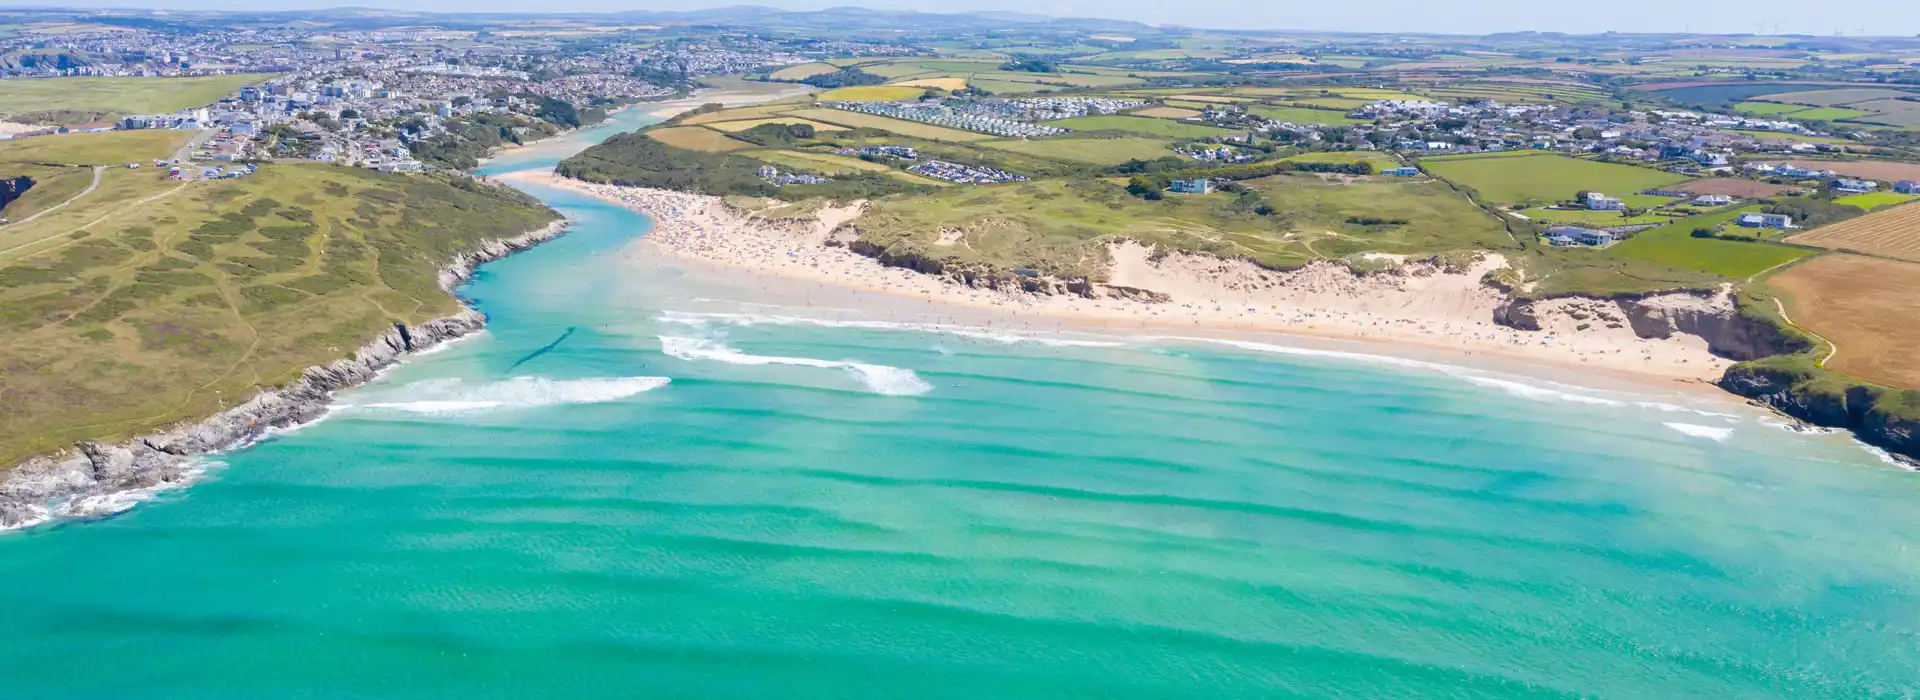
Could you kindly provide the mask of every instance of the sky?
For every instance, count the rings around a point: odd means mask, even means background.
[[[1603,3],[1529,0],[1366,0],[1362,2],[1302,2],[1298,0],[705,0],[567,0],[531,5],[523,0],[280,0],[265,4],[252,0],[80,0],[72,3],[43,0],[0,0],[0,6],[107,6],[188,9],[308,9],[349,6],[436,11],[530,11],[532,7],[559,11],[681,10],[732,4],[750,4],[802,10],[851,5],[878,9],[950,12],[973,10],[1005,10],[1065,17],[1098,17],[1194,27],[1484,34],[1489,32],[1534,30],[1576,33],[1651,32],[1752,33],[1763,23],[1766,33],[1920,36],[1920,6],[1908,0],[1616,0]]]

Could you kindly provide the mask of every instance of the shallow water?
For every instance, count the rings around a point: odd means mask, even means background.
[[[820,698],[1289,697],[1912,697],[1920,679],[1916,481],[1838,436],[1792,435],[1743,405],[1558,387],[1518,377],[1264,344],[1068,334],[1025,337],[948,325],[896,325],[664,264],[636,265],[623,254],[645,219],[566,192],[534,190],[578,221],[568,237],[484,268],[464,293],[492,318],[490,330],[343,394],[329,419],[222,458],[205,482],[105,520],[57,525],[0,537],[0,697],[742,697]],[[609,128],[501,158],[491,171],[544,167]]]

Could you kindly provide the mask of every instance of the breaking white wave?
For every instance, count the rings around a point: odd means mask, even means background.
[[[908,369],[849,361],[838,361],[804,358],[754,355],[743,353],[718,341],[706,339],[671,336],[659,336],[663,353],[682,360],[708,360],[741,365],[787,365],[843,369],[873,392],[888,395],[913,395],[925,393],[933,388]]]
[[[109,517],[126,511],[165,492],[181,489],[202,480],[209,469],[225,463],[203,457],[190,460],[182,465],[183,472],[179,478],[150,487],[84,496],[42,505],[28,505],[35,515],[11,526],[0,526],[0,532],[11,530],[24,530],[56,520],[73,518],[92,519]]]
[[[1897,456],[1879,447],[1855,439],[1853,442],[1862,449],[1873,455],[1883,463],[1907,471],[1920,472],[1920,463]]]
[[[670,378],[648,376],[559,380],[527,376],[519,376],[496,382],[472,383],[457,378],[422,381],[394,389],[409,398],[402,401],[376,401],[342,408],[378,409],[430,414],[457,413],[493,409],[526,408],[568,404],[600,403],[618,400],[663,387],[670,383]]]
[[[1498,389],[1518,398],[1545,401],[1558,401],[1615,407],[1637,407],[1668,412],[1683,412],[1735,421],[1739,416],[1655,401],[1633,400],[1596,395],[1602,392],[1531,378],[1523,381],[1519,378],[1455,365],[1383,355],[1309,348],[1228,339],[1172,336],[1166,340],[1212,343],[1254,351],[1300,356],[1329,358],[1437,372],[1481,386]]]
[[[1697,437],[1720,441],[1724,441],[1730,438],[1734,432],[1732,428],[1703,426],[1684,423],[1668,422],[1663,424],[1689,437]]]
[[[827,319],[814,317],[767,314],[682,312],[669,311],[658,316],[659,322],[698,327],[704,327],[714,323],[741,326],[766,325],[792,326],[797,325],[820,327],[923,332],[944,334],[1009,345],[1032,344],[1053,347],[1122,347],[1128,343],[1114,340],[1088,340],[1057,337],[1026,332],[1004,331],[953,324],[915,323],[841,319]]]

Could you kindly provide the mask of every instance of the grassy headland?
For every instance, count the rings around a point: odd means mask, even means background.
[[[86,439],[119,440],[215,412],[249,397],[255,389],[292,381],[303,368],[337,360],[396,322],[415,323],[453,313],[459,304],[437,286],[438,272],[457,253],[538,228],[556,217],[552,211],[520,192],[455,177],[395,174],[322,165],[267,165],[250,178],[174,183],[155,172],[115,169],[100,189],[53,215],[1,233],[0,290],[0,465]]]

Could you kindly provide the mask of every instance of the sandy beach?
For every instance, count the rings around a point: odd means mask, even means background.
[[[629,256],[665,255],[794,280],[870,291],[923,302],[991,310],[1006,329],[1054,330],[1063,326],[1139,330],[1172,334],[1216,332],[1289,334],[1410,345],[1468,356],[1495,356],[1671,386],[1675,381],[1711,382],[1731,363],[1708,352],[1705,339],[1680,333],[1666,339],[1641,338],[1617,318],[1619,307],[1593,300],[1557,300],[1537,305],[1542,330],[1525,331],[1494,324],[1491,314],[1506,299],[1478,281],[1505,262],[1491,255],[1463,274],[1411,265],[1401,274],[1358,276],[1339,264],[1326,263],[1288,272],[1269,271],[1243,262],[1180,254],[1154,256],[1151,250],[1130,241],[1113,245],[1109,285],[1157,291],[1172,300],[1152,303],[1112,294],[1101,299],[1069,294],[1013,293],[965,286],[934,276],[886,265],[828,242],[836,228],[860,215],[858,203],[782,218],[780,208],[749,214],[728,207],[721,199],[670,191],[591,184],[545,174],[521,173],[510,177],[573,190],[613,202],[653,218],[656,227],[627,252]],[[1678,310],[1725,304],[1726,300],[1673,295],[1649,302],[1671,304]],[[959,243],[958,236],[942,236],[942,243]]]

